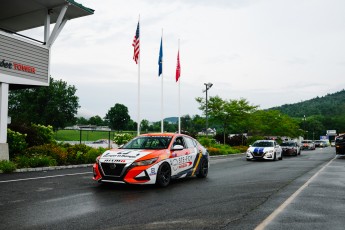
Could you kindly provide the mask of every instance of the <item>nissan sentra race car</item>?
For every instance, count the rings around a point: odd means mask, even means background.
[[[282,160],[283,156],[282,155],[282,149],[275,140],[257,140],[249,147],[246,153],[246,158],[247,160],[258,159],[275,160],[277,159]]]
[[[207,177],[209,165],[209,155],[206,149],[198,141],[191,137],[183,134],[167,133],[158,133],[156,134],[144,134],[136,137],[120,148],[108,150],[96,159],[96,163],[93,166],[93,179],[99,182],[126,183],[131,184],[155,184],[164,187],[169,184],[171,179],[181,178],[195,175],[200,178]]]

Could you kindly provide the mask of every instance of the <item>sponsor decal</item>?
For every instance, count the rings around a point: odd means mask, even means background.
[[[175,171],[178,169],[178,160],[177,159],[173,159],[171,164],[174,172]]]
[[[123,150],[125,151],[113,152],[115,151],[110,151],[106,153],[103,157],[108,157],[119,158],[123,158],[132,159],[136,158],[141,155],[141,152],[139,151],[127,150]]]
[[[0,67],[3,68],[8,69],[12,69],[16,71],[26,72],[29,73],[36,74],[36,68],[32,66],[27,65],[15,62],[7,61],[4,59],[3,58],[0,62]]]
[[[149,173],[150,176],[158,174],[156,172],[156,169],[155,168],[151,168],[150,171],[150,175]]]
[[[122,159],[123,160],[117,159],[105,159],[103,160],[102,161],[102,162],[107,163],[126,163],[126,160]]]
[[[187,163],[183,163],[179,165],[179,168],[183,168],[188,167],[193,164],[191,163],[193,162],[185,162]]]
[[[171,164],[173,171],[177,171],[179,169],[191,166],[193,162],[191,161],[193,161],[193,157],[189,155],[185,155],[185,156],[178,157],[173,159],[171,163]]]

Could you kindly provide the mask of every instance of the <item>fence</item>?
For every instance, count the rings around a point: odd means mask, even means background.
[[[74,130],[70,129],[63,129],[56,132],[55,133],[55,140],[75,144],[75,143],[91,145],[97,144],[97,145],[101,144],[103,145],[108,144],[108,148],[113,147],[113,141],[115,134],[119,133],[119,132],[112,130],[92,130],[78,129]],[[127,132],[120,132],[123,133],[129,133],[134,136],[136,135],[136,131],[130,132],[125,131]]]

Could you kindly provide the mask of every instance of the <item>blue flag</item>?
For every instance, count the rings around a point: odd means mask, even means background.
[[[163,54],[162,41],[162,37],[161,40],[160,47],[159,58],[158,63],[159,67],[159,71],[158,76],[159,76],[161,75],[163,70],[162,71],[163,64],[162,66],[163,62]]]

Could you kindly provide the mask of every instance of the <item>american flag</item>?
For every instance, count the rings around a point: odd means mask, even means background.
[[[177,56],[177,60],[176,75],[176,83],[178,81],[180,77],[181,69],[180,65],[179,50]]]
[[[139,22],[138,22],[136,31],[133,41],[132,45],[134,48],[133,60],[138,64],[139,55],[140,51],[140,44],[139,33],[140,35],[139,30]]]

